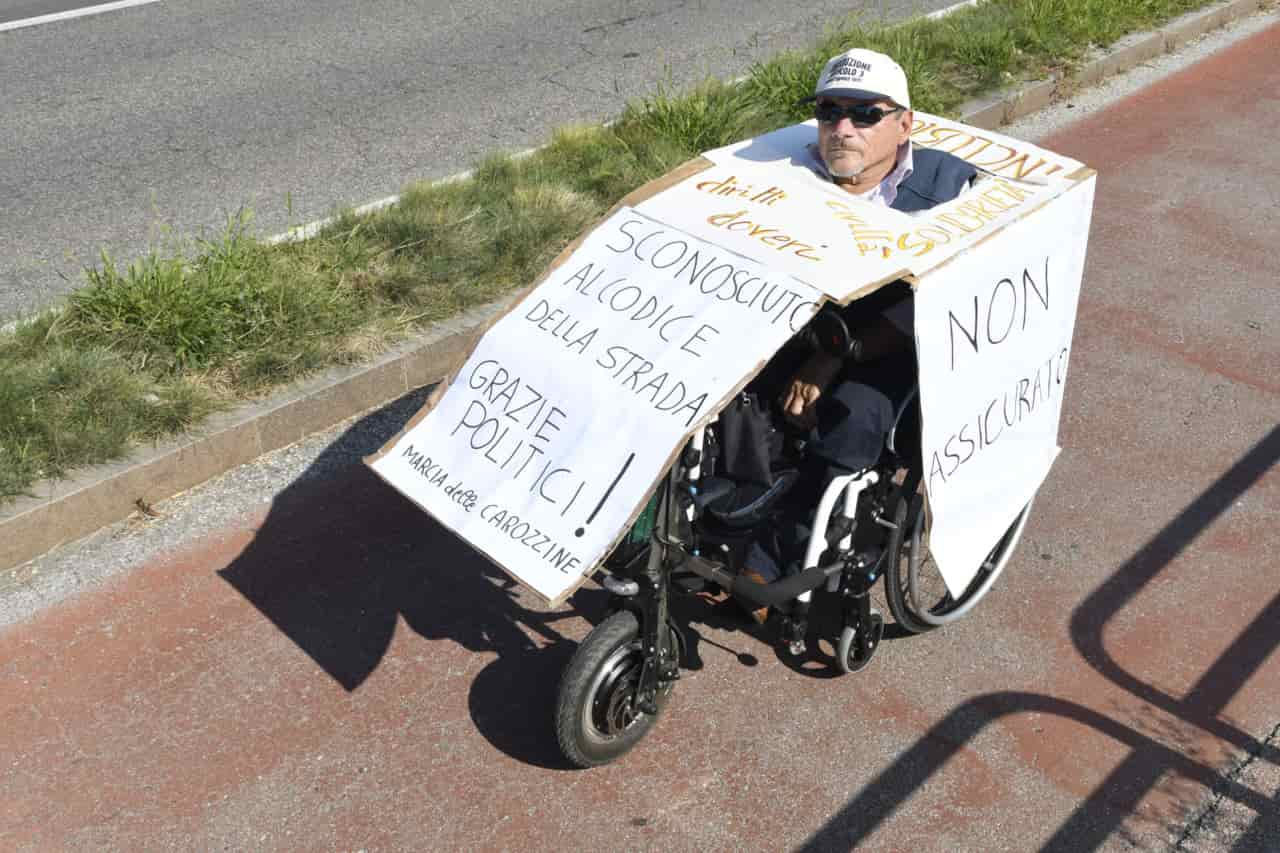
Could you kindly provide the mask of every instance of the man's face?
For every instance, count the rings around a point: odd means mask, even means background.
[[[912,114],[909,109],[885,114],[878,123],[868,126],[857,126],[848,116],[841,116],[836,122],[818,121],[819,152],[832,176],[843,178],[857,178],[865,172],[877,175],[877,181],[893,168],[898,148],[908,139],[912,123]],[[818,99],[817,106],[832,104],[841,107],[863,104],[887,111],[897,109],[888,99],[868,100],[824,96]]]

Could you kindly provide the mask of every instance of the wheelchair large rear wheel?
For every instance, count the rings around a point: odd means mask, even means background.
[[[966,615],[990,590],[1008,562],[1025,528],[1031,506],[1028,502],[983,560],[973,579],[958,598],[950,594],[934,561],[924,534],[925,522],[922,495],[913,495],[910,500],[900,499],[894,517],[896,526],[891,535],[889,550],[890,560],[885,572],[886,599],[892,615],[903,628],[913,633],[922,633],[950,623]]]
[[[556,707],[556,733],[562,752],[573,764],[585,768],[608,763],[634,747],[651,729],[659,714],[647,714],[637,707],[637,696],[644,660],[638,620],[634,613],[621,609],[594,628],[581,644],[562,676]],[[674,686],[668,683],[657,690],[656,705],[660,714]],[[669,628],[668,647],[675,656],[680,654],[678,633]]]

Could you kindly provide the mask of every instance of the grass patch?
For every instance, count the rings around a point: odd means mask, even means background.
[[[362,360],[418,329],[531,282],[561,249],[626,193],[702,151],[804,119],[808,109],[799,103],[810,92],[825,59],[852,46],[866,46],[895,56],[907,72],[916,109],[948,115],[966,100],[1010,82],[1069,71],[1089,50],[1207,4],[1207,0],[992,0],[941,19],[891,23],[850,21],[805,51],[790,52],[754,66],[738,84],[709,81],[688,91],[663,91],[630,105],[612,126],[563,127],[545,147],[527,157],[492,156],[465,181],[410,185],[393,208],[364,216],[344,215],[312,240],[271,246],[254,238],[249,216],[237,215],[219,237],[152,253],[124,268],[105,255],[59,313],[33,317],[0,334],[0,500],[25,493],[37,479],[56,477],[77,466],[118,458],[131,444],[180,432],[212,412],[326,366]]]

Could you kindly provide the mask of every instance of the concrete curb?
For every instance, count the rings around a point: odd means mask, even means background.
[[[412,389],[440,380],[450,363],[467,349],[476,331],[507,306],[509,298],[467,312],[433,327],[420,337],[362,366],[333,369],[262,401],[253,402],[213,418],[189,434],[147,449],[138,448],[122,461],[83,469],[69,479],[37,483],[35,494],[0,509],[0,570],[14,567],[131,515],[139,505],[159,502],[240,465],[400,397]],[[1266,0],[1230,0],[1217,6],[1189,14],[1156,31],[1128,36],[1104,54],[1087,61],[1072,77],[1040,81],[970,102],[962,108],[962,122],[989,130],[1043,108],[1075,88],[1092,85],[1262,8]]]
[[[131,515],[142,504],[151,504],[172,496],[271,451],[282,448],[358,414],[380,406],[412,390],[441,379],[448,365],[468,349],[475,331],[504,309],[510,300],[500,300],[443,321],[418,338],[358,367],[334,368],[271,397],[213,417],[187,435],[133,451],[124,461],[85,468],[66,480],[40,482],[34,496],[20,499],[0,513],[0,569],[11,568]]]

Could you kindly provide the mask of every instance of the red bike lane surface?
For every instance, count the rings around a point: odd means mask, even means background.
[[[653,733],[623,761],[594,771],[568,771],[559,759],[550,720],[560,671],[604,607],[604,593],[589,585],[559,612],[546,612],[481,559],[361,468],[282,492],[268,510],[0,633],[0,847],[7,849],[664,849],[1075,850],[1166,849],[1214,793],[1261,815],[1248,838],[1279,848],[1277,792],[1248,788],[1231,769],[1246,757],[1279,765],[1280,646],[1280,475],[1280,264],[1274,252],[1280,169],[1270,144],[1280,136],[1280,27],[1268,29],[1042,141],[1098,169],[1098,192],[1062,431],[1064,449],[1036,503],[1024,541],[995,591],[962,623],[919,638],[891,638],[866,672],[834,679],[788,665],[731,605],[681,602],[698,657]]]

